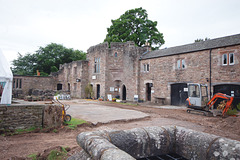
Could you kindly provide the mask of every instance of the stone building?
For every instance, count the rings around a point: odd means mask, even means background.
[[[142,54],[147,50],[144,48],[136,47],[133,42],[127,42],[125,43],[111,43],[111,47],[106,43],[100,44],[89,48],[87,52],[87,59],[89,63],[89,71],[88,69],[89,77],[89,82],[93,87],[94,92],[96,98],[103,97],[105,100],[109,94],[112,98],[119,97],[123,100],[128,100],[132,102],[134,95],[138,95],[139,81],[139,59]]]
[[[88,61],[74,61],[74,62],[66,64],[61,65],[60,64],[59,71],[51,74],[54,76],[56,89],[59,91],[63,91],[67,92],[71,94],[71,97],[78,98],[84,98],[85,96],[84,89],[85,91],[85,86],[87,86],[88,82]]]
[[[133,101],[136,96],[141,100],[155,102],[157,98],[163,100],[165,104],[182,105],[185,101],[187,96],[186,87],[187,83],[200,83],[209,85],[209,94],[211,95],[217,92],[225,93],[236,97],[236,100],[239,96],[240,88],[240,34],[230,36],[169,48],[159,50],[151,51],[144,47],[136,47],[133,42],[119,43],[111,43],[110,47],[107,42],[105,43],[90,47],[87,52],[87,61],[77,61],[70,63],[61,65],[59,71],[54,73],[43,81],[44,78],[38,77],[40,82],[32,82],[39,85],[35,87],[46,87],[50,89],[62,91],[68,91],[71,95],[71,97],[82,98],[86,97],[85,92],[86,86],[90,85],[94,93],[92,98],[102,98],[106,100],[110,97],[116,97],[124,100]],[[30,85],[25,83],[26,79],[21,81],[23,89]],[[13,78],[20,78],[18,75]],[[32,77],[34,81],[36,77]]]
[[[32,92],[42,92],[40,93],[36,93],[37,96],[38,95],[42,95],[44,91],[45,92],[51,91],[56,89],[55,80],[54,82],[54,77],[50,76],[46,77],[38,76],[28,76],[14,75],[13,78],[13,97],[16,98],[24,98],[25,96],[35,94],[35,93]]]
[[[185,89],[188,83],[200,83],[209,85],[209,92],[211,95],[215,93],[220,92],[237,97],[240,97],[239,93],[240,89],[240,34],[236,35],[199,42],[186,45],[153,51],[143,55],[140,59],[141,68],[140,73],[140,97],[147,101],[154,101],[154,99],[159,98],[165,99],[167,104],[178,105],[182,105],[185,101],[187,97],[187,93]],[[143,66],[149,66],[146,68]]]

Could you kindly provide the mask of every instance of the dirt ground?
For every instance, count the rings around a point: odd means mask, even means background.
[[[150,117],[139,120],[131,121],[120,121],[112,122],[107,124],[87,125],[81,126],[74,130],[63,128],[58,129],[58,133],[54,133],[53,131],[48,131],[48,133],[28,133],[19,135],[9,136],[4,137],[0,135],[0,159],[26,159],[27,156],[31,154],[46,154],[47,151],[60,146],[68,147],[72,150],[68,153],[70,157],[70,155],[81,150],[81,148],[77,145],[76,141],[76,137],[79,133],[87,131],[104,130],[114,129],[117,130],[128,129],[140,127],[153,126],[176,125],[220,136],[230,138],[236,140],[240,140],[240,116],[236,117],[228,117],[224,118],[218,117],[208,117],[200,115],[187,113],[186,110],[172,109],[161,109],[157,108],[147,107],[143,105],[139,106],[121,105],[123,104],[113,103],[101,102],[108,106],[112,107],[116,107],[135,110],[147,113]]]

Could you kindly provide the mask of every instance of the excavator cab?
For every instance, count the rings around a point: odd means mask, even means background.
[[[206,104],[208,101],[208,92],[207,85],[203,84],[195,83],[190,83],[186,84],[188,85],[188,97],[186,103],[189,108],[198,109],[203,110],[205,108]]]

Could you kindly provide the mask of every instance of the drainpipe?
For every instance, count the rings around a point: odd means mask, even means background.
[[[210,85],[209,83],[210,87],[209,86],[210,89],[210,100],[212,97],[212,93],[211,89],[212,85],[212,67],[211,63],[212,53],[212,49],[210,49],[209,56],[209,64],[210,70],[209,81]]]

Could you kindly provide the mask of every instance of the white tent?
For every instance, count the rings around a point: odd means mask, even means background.
[[[3,88],[1,100],[0,104],[11,104],[12,96],[12,85],[13,75],[11,71],[10,66],[5,57],[1,51],[0,49],[0,87]]]

